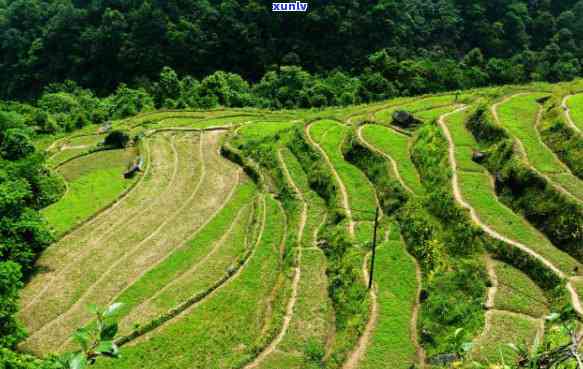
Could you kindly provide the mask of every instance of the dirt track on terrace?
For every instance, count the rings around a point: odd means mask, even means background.
[[[305,126],[305,133],[308,140],[310,144],[318,150],[326,162],[330,169],[338,185],[341,194],[342,200],[342,205],[346,213],[348,221],[348,229],[351,236],[353,239],[355,236],[355,224],[352,213],[348,197],[348,193],[344,184],[330,159],[327,154],[321,146],[311,137],[310,133],[310,129],[311,125]]]

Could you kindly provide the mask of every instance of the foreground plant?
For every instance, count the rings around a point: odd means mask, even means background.
[[[82,369],[94,364],[99,357],[119,358],[119,349],[114,340],[118,330],[118,323],[110,318],[122,307],[122,303],[115,303],[104,309],[101,309],[95,305],[90,305],[89,309],[96,317],[96,322],[77,329],[71,337],[80,345],[80,350],[74,352],[63,354],[58,360],[64,369]]]
[[[583,369],[583,358],[579,351],[583,338],[583,332],[580,328],[580,323],[577,319],[572,308],[566,308],[560,313],[552,313],[545,318],[547,323],[550,327],[545,334],[545,338],[544,343],[540,343],[537,339],[531,348],[525,344],[508,344],[517,353],[517,360],[513,363],[506,363],[503,357],[500,363],[487,366],[475,363],[475,367],[479,369]]]

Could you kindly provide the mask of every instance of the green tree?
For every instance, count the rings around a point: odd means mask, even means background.
[[[25,336],[25,332],[17,321],[15,315],[18,310],[18,301],[19,291],[23,284],[21,281],[22,276],[20,267],[17,263],[10,261],[0,262],[0,347],[9,348],[14,348],[16,344],[20,342]]]

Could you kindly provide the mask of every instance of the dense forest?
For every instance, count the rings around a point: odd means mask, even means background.
[[[583,34],[583,1],[569,0],[470,0],[385,0],[372,2],[363,0],[312,0],[308,13],[272,13],[270,2],[251,0],[173,0],[169,1],[95,0],[0,0],[0,96],[4,98],[37,97],[48,84],[69,79],[101,95],[112,93],[121,81],[133,87],[148,87],[164,66],[170,66],[180,75],[191,75],[199,80],[218,70],[235,73],[252,83],[269,81],[281,65],[298,65],[313,74],[326,75],[333,69],[360,78],[361,84],[372,93],[391,95],[409,94],[535,80],[566,81],[580,74],[583,54],[583,40],[576,36]]]

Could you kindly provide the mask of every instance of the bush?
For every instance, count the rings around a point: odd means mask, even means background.
[[[130,136],[126,132],[119,130],[113,130],[105,137],[104,144],[113,148],[123,148],[127,147],[130,141]]]
[[[11,160],[19,160],[33,153],[35,149],[29,137],[23,130],[15,128],[7,130],[3,135],[3,138],[0,142],[0,155],[6,159]]]

